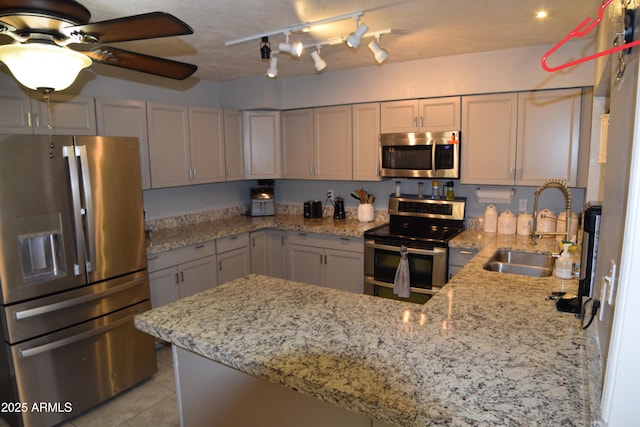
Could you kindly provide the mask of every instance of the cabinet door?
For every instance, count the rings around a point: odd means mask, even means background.
[[[267,248],[269,256],[269,269],[270,267],[269,276],[285,279],[287,276],[287,254],[285,249],[286,237],[286,232],[279,230],[267,230]]]
[[[313,139],[314,135],[313,126],[313,109],[301,109],[297,110],[284,111],[281,116],[282,124],[281,128],[282,132],[282,154],[283,158],[282,167],[282,178],[309,179],[313,176]]]
[[[241,180],[245,178],[244,153],[243,144],[243,136],[242,113],[237,111],[224,110],[224,145],[225,149],[226,181]]]
[[[380,103],[354,104],[352,108],[353,130],[353,181],[380,181],[379,168],[379,146],[380,124]]]
[[[342,251],[330,249],[325,249],[325,270],[324,285],[333,288],[362,294],[364,291],[364,257],[363,253]]]
[[[152,188],[159,188],[186,185],[190,184],[189,173],[190,164],[189,153],[189,131],[188,108],[184,106],[147,103],[150,163],[151,168]]]
[[[7,90],[0,91],[0,133],[9,134],[33,134],[32,126],[34,119],[31,113],[30,97],[21,91],[17,90]]]
[[[337,106],[337,107],[314,108],[314,148],[315,170],[314,179],[343,180],[352,180],[352,123],[351,106]]]
[[[288,279],[317,285],[322,285],[324,282],[324,249],[293,244],[288,244]]]
[[[139,141],[140,149],[142,184],[142,189],[151,189],[148,143],[146,103],[143,101],[108,99],[96,99],[97,134],[103,136],[120,136],[137,137]]]
[[[460,97],[446,97],[444,98],[425,99],[420,101],[421,131],[425,132],[448,131],[455,131],[460,130]]]
[[[191,182],[195,184],[218,182],[225,180],[225,162],[223,113],[223,109],[193,107],[189,107],[189,139],[191,174]]]
[[[97,135],[95,107],[95,102],[94,98],[88,97],[80,97],[56,93],[51,95],[50,99],[48,103],[46,101],[34,94],[32,97],[31,110],[36,119],[32,125],[35,134],[49,134],[49,124],[52,126],[54,135]]]
[[[513,185],[515,173],[517,108],[517,94],[500,94],[498,95],[484,95],[463,97],[462,102],[461,184],[482,184]]]
[[[418,100],[407,100],[405,101],[381,102],[381,133],[408,132],[417,132],[419,128],[419,120],[420,112]]]
[[[269,253],[267,243],[267,230],[259,230],[261,231],[251,232],[250,236],[251,246],[251,272],[257,274],[266,275],[270,275],[270,266]]]
[[[528,186],[540,185],[549,178],[561,179],[567,182],[569,186],[576,186],[577,178],[581,112],[581,89],[568,89],[566,90],[538,91],[519,94],[518,103],[518,147],[516,167],[516,184]]]
[[[217,285],[216,266],[216,256],[210,256],[179,265],[178,270],[180,285],[180,297],[183,298],[213,287]]]
[[[267,111],[263,112],[251,111],[253,112],[243,112],[244,140],[246,175],[246,179],[271,179],[280,178],[280,166],[281,152],[280,148],[281,144],[280,139],[280,116],[278,111]]]
[[[180,298],[178,274],[178,270],[177,267],[172,267],[152,272],[149,274],[150,292],[150,296],[152,308],[154,308],[173,302]]]
[[[251,273],[251,256],[249,247],[245,247],[247,246],[230,251],[217,254],[218,261],[218,279],[219,285],[247,275]]]

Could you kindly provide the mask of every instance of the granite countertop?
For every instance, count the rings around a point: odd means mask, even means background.
[[[362,237],[365,231],[378,225],[385,223],[384,219],[379,219],[372,222],[361,222],[354,218],[350,218],[338,220],[331,218],[305,218],[301,215],[279,214],[274,216],[256,217],[236,216],[210,221],[158,230],[151,233],[151,237],[147,241],[147,253],[151,254],[209,241],[223,237],[245,232],[255,231],[268,228],[329,234],[347,237]]]
[[[561,283],[572,293],[577,287],[577,279],[563,281],[554,277],[534,278],[485,271],[481,266],[499,246],[543,251],[548,250],[548,241],[531,248],[524,238],[468,231],[454,239],[450,245],[481,250],[442,290],[424,305],[411,304],[257,275],[248,276],[136,316],[136,327],[154,336],[249,374],[293,388],[305,394],[398,426],[453,425],[589,425],[592,418],[585,346],[587,339],[578,319],[573,314],[557,312],[553,302],[544,300]]]

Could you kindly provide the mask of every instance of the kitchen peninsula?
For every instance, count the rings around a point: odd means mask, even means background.
[[[590,402],[590,384],[587,376],[586,337],[574,315],[556,311],[554,303],[544,299],[559,284],[556,278],[532,278],[485,271],[481,267],[497,247],[548,249],[543,245],[533,248],[524,240],[489,238],[481,232],[467,231],[457,238],[460,245],[472,245],[481,251],[425,306],[394,301],[257,275],[248,276],[139,315],[136,319],[136,328],[173,344],[177,365],[177,377],[204,378],[199,384],[180,384],[186,393],[179,392],[183,417],[189,417],[197,407],[214,408],[220,396],[230,397],[235,388],[226,383],[215,396],[216,384],[207,373],[222,367],[310,397],[365,417],[364,426],[370,420],[396,426],[460,425],[589,425],[593,416]],[[239,404],[247,411],[259,399],[255,396]],[[187,397],[199,395],[199,403]],[[225,401],[227,409],[234,403]]]

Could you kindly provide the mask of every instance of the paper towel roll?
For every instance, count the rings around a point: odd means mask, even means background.
[[[477,189],[476,194],[479,200],[479,203],[493,203],[510,204],[513,191],[512,189]]]

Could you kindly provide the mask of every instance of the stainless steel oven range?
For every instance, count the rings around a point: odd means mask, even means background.
[[[424,303],[446,283],[448,260],[448,241],[464,230],[465,198],[457,198],[453,201],[421,197],[414,195],[403,194],[399,197],[392,195],[389,199],[390,222],[365,232],[364,267],[365,278],[364,283],[365,294],[420,303]],[[404,245],[407,249],[411,292],[409,298],[401,298],[394,294],[394,278],[401,259],[401,249]]]

